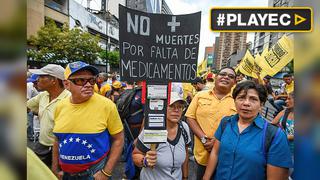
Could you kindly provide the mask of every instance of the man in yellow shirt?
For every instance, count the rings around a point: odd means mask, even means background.
[[[44,91],[27,101],[27,106],[32,112],[37,113],[40,121],[40,129],[39,142],[32,148],[44,163],[50,167],[52,158],[51,150],[54,142],[54,136],[52,130],[54,125],[53,118],[53,113],[58,102],[67,97],[70,96],[70,92],[64,88],[63,82],[64,78],[64,69],[62,66],[54,64],[49,64],[40,69],[30,69],[31,73],[39,75],[37,84],[40,91]]]
[[[108,74],[106,73],[99,73],[99,74],[96,80],[96,84],[94,86],[94,92],[95,92],[103,96],[105,96],[107,92],[111,90],[111,85],[107,83],[108,78]]]
[[[189,125],[194,134],[194,154],[197,165],[197,179],[202,179],[207,163],[208,157],[213,145],[214,141],[213,137],[215,132],[218,127],[221,120],[224,116],[228,116],[236,113],[234,102],[231,93],[231,89],[236,82],[235,80],[236,74],[233,68],[228,67],[221,69],[215,78],[215,86],[212,90],[199,92],[193,99],[185,115],[187,119]]]
[[[283,82],[284,80],[285,84],[280,95],[275,96],[275,100],[274,103],[276,107],[278,110],[279,111],[283,110],[283,106],[287,105],[286,104],[285,102],[289,94],[294,91],[294,83],[293,79],[292,74],[285,74],[283,77]]]
[[[71,97],[63,100],[57,105],[54,117],[55,124],[53,131],[56,137],[53,149],[53,157],[52,170],[60,179],[62,175],[64,179],[108,179],[112,174],[113,169],[121,154],[124,142],[123,128],[122,123],[115,105],[112,101],[94,92],[93,86],[94,86],[98,72],[96,68],[81,61],[77,61],[67,65],[65,72],[65,83],[66,87],[71,93]],[[112,144],[110,143],[112,137]]]

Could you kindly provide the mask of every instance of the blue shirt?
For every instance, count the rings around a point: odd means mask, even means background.
[[[238,114],[231,117],[225,127],[223,134],[222,133],[222,124],[221,122],[215,134],[216,139],[220,141],[220,148],[218,156],[218,162],[216,170],[215,179],[241,179],[245,180],[250,179],[266,179],[266,165],[269,164],[275,166],[288,168],[292,167],[292,163],[287,138],[284,132],[282,131],[275,137],[270,146],[267,156],[264,155],[263,150],[264,144],[263,146],[262,140],[264,135],[263,128],[266,120],[259,115],[254,119],[253,123],[240,133],[237,125],[239,116]]]

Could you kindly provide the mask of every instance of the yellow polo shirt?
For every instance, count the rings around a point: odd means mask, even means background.
[[[220,101],[216,96],[212,90],[208,91],[204,91],[198,92],[192,101],[185,115],[186,117],[196,119],[196,120],[201,128],[208,137],[213,137],[215,132],[217,129],[222,118],[225,116],[236,114],[236,110],[235,106],[234,101],[230,93],[224,97]],[[197,162],[198,163],[206,167],[209,154],[205,149],[199,138],[196,136],[194,136],[195,145],[194,146],[194,155]]]
[[[54,113],[57,102],[58,102],[63,99],[70,96],[72,94],[67,90],[65,89],[58,97],[49,102],[49,92],[45,91],[41,93],[27,101],[27,107],[33,112],[39,113],[38,114],[40,122],[40,129],[39,142],[44,145],[47,146],[53,146],[54,138],[55,137],[52,131],[54,126],[54,120],[53,122],[54,117]]]

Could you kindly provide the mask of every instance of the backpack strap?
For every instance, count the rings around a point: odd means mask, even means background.
[[[266,161],[267,159],[267,155],[269,151],[269,149],[274,139],[280,134],[281,128],[278,127],[272,124],[265,121],[263,131],[264,134],[263,135],[262,144],[263,142],[263,153],[265,157]]]
[[[229,122],[229,119],[233,116],[226,116],[224,117],[223,117],[220,123],[221,123],[221,135],[222,135],[226,127],[228,122]]]
[[[188,139],[189,139],[187,133],[187,132],[184,127],[181,121],[179,121],[178,125],[179,123],[179,126],[180,130],[181,128],[181,133],[184,139],[185,143],[185,145],[187,145]]]
[[[143,109],[138,109],[137,111],[129,115],[129,117],[134,116],[143,111]]]

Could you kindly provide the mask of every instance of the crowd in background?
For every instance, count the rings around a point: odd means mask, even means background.
[[[276,94],[270,81],[273,77],[267,76],[260,79],[251,79],[231,68],[222,68],[216,73],[209,72],[189,83],[172,83],[171,99],[167,109],[166,121],[168,136],[167,142],[160,144],[153,150],[150,145],[143,142],[144,132],[144,106],[141,101],[142,95],[142,82],[122,82],[116,74],[101,73],[93,66],[80,61],[68,64],[65,68],[59,65],[51,64],[45,66],[40,69],[29,69],[27,83],[27,104],[28,110],[27,139],[36,142],[32,149],[35,153],[52,171],[55,176],[62,179],[89,179],[93,177],[97,179],[107,179],[112,176],[112,172],[121,155],[128,165],[123,177],[125,179],[188,179],[188,162],[191,157],[195,160],[197,166],[196,173],[197,179],[264,179],[268,178],[283,179],[293,175],[292,167],[294,143],[294,77],[290,74],[284,75],[280,94]],[[266,119],[261,115],[266,101],[276,110],[272,115],[273,119]],[[39,132],[35,131],[34,122],[39,122]],[[125,106],[127,109],[118,109]]]

